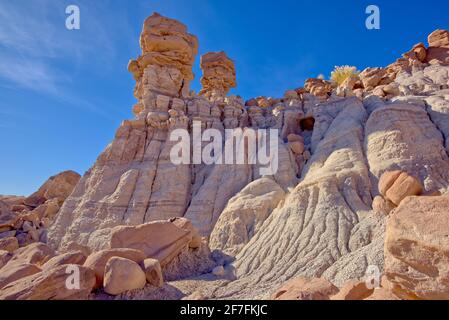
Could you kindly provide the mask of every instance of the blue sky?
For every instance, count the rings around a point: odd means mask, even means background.
[[[29,194],[36,190],[48,177],[61,171],[71,169],[83,174],[112,139],[121,120],[132,117],[131,108],[135,101],[132,94],[134,81],[126,69],[128,60],[139,55],[138,37],[145,17],[155,11],[183,22],[199,38],[200,50],[194,70],[196,78],[191,87],[198,91],[200,74],[198,57],[205,52],[224,50],[236,63],[238,87],[232,91],[246,98],[260,95],[281,96],[285,90],[301,86],[306,78],[324,74],[327,78],[335,65],[354,65],[360,68],[388,65],[418,42],[426,42],[428,33],[438,28],[449,29],[449,2],[445,0],[409,1],[356,1],[352,0],[324,1],[278,0],[274,1],[236,0],[94,0],[77,1],[53,0],[0,0],[0,194]],[[380,7],[381,13],[381,30],[369,31],[365,28],[365,8],[372,3]],[[65,8],[71,4],[79,5],[81,12],[81,30],[68,31],[65,27]]]

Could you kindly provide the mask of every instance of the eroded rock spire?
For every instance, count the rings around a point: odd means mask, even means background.
[[[136,81],[136,85],[134,94],[138,101],[133,110],[136,115],[145,109],[151,110],[154,106],[158,94],[161,94],[172,97],[184,97],[188,95],[189,91],[189,83],[194,77],[192,70],[192,66],[198,51],[198,41],[196,36],[189,34],[185,25],[176,20],[164,17],[156,12],[145,20],[142,32],[140,36],[140,46],[142,50],[142,55],[136,59],[129,62],[128,69],[133,75]]]
[[[209,98],[213,96],[219,96],[223,97],[227,95],[230,89],[236,87],[236,73],[234,63],[226,54],[226,53],[222,51],[220,52],[211,52],[207,53],[201,57],[200,65],[203,72],[203,76],[201,79],[202,89],[199,95],[203,95]]]

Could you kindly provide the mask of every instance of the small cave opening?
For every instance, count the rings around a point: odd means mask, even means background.
[[[309,117],[300,120],[300,126],[303,132],[304,131],[313,131],[315,123],[315,119],[313,117]]]

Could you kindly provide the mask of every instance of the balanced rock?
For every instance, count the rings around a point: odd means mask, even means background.
[[[196,37],[188,33],[185,25],[176,20],[164,17],[155,12],[154,14],[145,20],[142,32],[140,38],[140,44],[142,51],[142,55],[136,60],[131,60],[128,66],[128,70],[132,73],[137,82],[135,91],[135,95],[139,100],[139,104],[145,106],[144,99],[145,88],[164,94],[171,96],[177,96],[181,91],[186,96],[189,88],[189,83],[193,78],[192,66],[198,50],[198,41]]]
[[[201,79],[202,89],[199,93],[207,96],[213,93],[215,93],[220,96],[226,96],[230,89],[236,87],[236,73],[234,63],[231,59],[230,60],[224,52],[209,52],[201,57],[200,66],[203,72],[203,76]]]
[[[402,200],[409,196],[420,195],[423,191],[423,187],[419,181],[415,178],[409,175],[405,172],[397,171],[393,171],[391,172],[387,172],[382,175],[379,181],[379,190],[381,193],[383,195],[395,205],[399,205]]]
[[[93,288],[95,283],[95,276],[93,270],[78,265],[79,275],[79,283],[76,283],[70,279],[70,273],[67,273],[67,265],[54,268],[33,274],[11,283],[3,288],[0,292],[0,300],[78,300],[87,299]]]
[[[146,275],[137,263],[128,259],[117,257],[111,257],[108,261],[105,267],[104,281],[103,284],[105,292],[111,295],[117,295],[131,290],[142,289],[146,284]]]
[[[378,185],[379,192],[384,196],[386,196],[387,191],[392,187],[394,183],[400,175],[401,175],[402,171],[398,170],[394,171],[388,171],[382,174],[379,180]]]
[[[330,300],[330,296],[332,296],[338,293],[338,288],[324,278],[316,278],[310,279],[302,277],[298,277],[291,280],[286,283],[279,289],[276,292],[272,297],[273,300]]]
[[[94,270],[95,275],[96,279],[96,283],[95,288],[100,287],[103,283],[104,276],[105,272],[105,267],[107,263],[111,258],[116,257],[122,258],[133,261],[137,263],[141,263],[145,258],[145,254],[141,251],[133,249],[121,248],[116,249],[109,249],[96,252],[92,254],[88,257],[84,263],[84,267]]]
[[[387,279],[393,286],[393,293],[404,299],[428,299],[445,300],[449,299],[449,258],[447,254],[449,247],[449,197],[443,196],[439,197],[410,197],[404,200],[387,222],[385,245],[385,274]]]

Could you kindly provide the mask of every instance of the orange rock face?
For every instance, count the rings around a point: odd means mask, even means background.
[[[430,63],[438,62],[444,64],[449,64],[449,31],[445,30],[437,30],[432,33],[428,36],[429,47],[427,53],[427,61]]]
[[[367,298],[374,293],[374,289],[368,289],[366,285],[363,281],[352,280],[345,284],[337,294],[331,297],[331,300],[363,300]]]
[[[312,79],[306,79],[304,89],[311,93],[313,95],[321,99],[327,99],[329,95],[332,90],[332,85],[327,81],[320,79],[316,79],[310,78]]]
[[[438,29],[440,30],[436,30],[429,35],[428,38],[429,46],[432,47],[444,47],[449,48],[449,31]]]
[[[186,80],[193,80],[193,74],[191,70],[196,55],[198,51],[198,41],[196,37],[187,33],[187,27],[183,24],[176,20],[164,17],[155,13],[145,20],[142,32],[140,38],[140,44],[143,54],[139,61],[139,67],[142,71],[148,64],[156,64],[162,66],[174,66],[182,71]]]
[[[449,259],[448,255],[449,249],[449,197],[443,196],[439,197],[410,197],[404,200],[387,222],[385,248],[385,274],[388,281],[392,284],[394,293],[404,299],[449,299]]]
[[[329,300],[330,296],[334,295],[338,292],[338,288],[331,283],[325,279],[321,278],[308,279],[306,278],[300,277],[291,280],[284,284],[272,297],[272,299],[277,300]]]
[[[409,196],[420,195],[423,191],[423,187],[420,182],[420,181],[404,172],[398,171],[390,171],[392,172],[387,172],[382,175],[379,181],[379,192],[383,195],[395,205],[399,205],[403,199]]]
[[[91,269],[79,266],[79,288],[70,289],[65,285],[68,277],[66,266],[60,266],[41,272],[35,273],[27,277],[21,277],[21,279],[4,287],[0,293],[0,300],[70,300],[87,299],[88,295],[92,290],[95,283],[95,277],[94,273]]]
[[[200,93],[206,95],[210,94],[214,91],[222,96],[226,96],[230,89],[236,87],[236,73],[234,63],[231,59],[230,60],[224,52],[210,52],[202,56],[201,59],[200,65],[203,72],[203,76],[201,79],[202,89]]]
[[[61,201],[64,201],[72,192],[81,177],[78,173],[71,171],[66,171],[59,174],[49,178],[40,188],[39,190],[27,198],[24,202],[27,206],[36,207],[46,202],[47,200],[56,198]]]
[[[142,51],[142,55],[135,60],[131,60],[128,65],[128,70],[132,73],[134,78],[137,82],[134,94],[139,101],[133,109],[136,114],[140,113],[145,107],[148,108],[148,102],[144,101],[145,96],[152,91],[175,97],[176,96],[187,95],[190,81],[194,78],[192,68],[198,49],[198,41],[196,37],[188,33],[185,25],[176,20],[164,17],[155,13],[145,20],[142,32],[140,38],[140,44]]]

